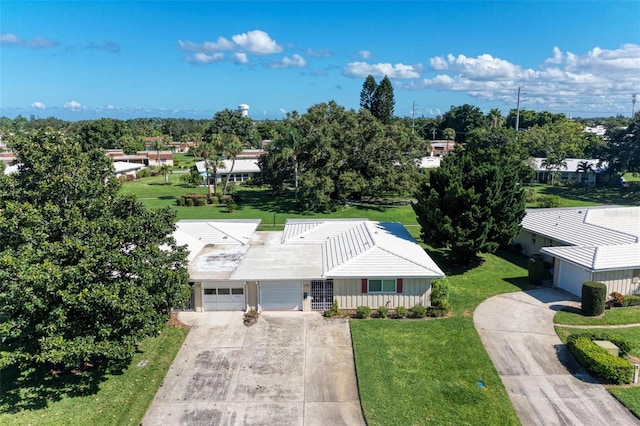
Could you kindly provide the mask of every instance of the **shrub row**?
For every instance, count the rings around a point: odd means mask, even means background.
[[[634,368],[632,364],[622,358],[611,355],[608,351],[595,344],[592,340],[609,340],[620,348],[620,355],[626,354],[629,349],[629,344],[623,340],[610,336],[607,337],[590,334],[575,334],[570,336],[567,341],[567,346],[579,362],[589,371],[599,376],[616,384],[627,384],[632,382],[633,378]]]
[[[611,305],[620,307],[639,306],[640,304],[640,295],[628,295],[624,296],[618,292],[612,292],[610,295],[611,299],[608,301]]]

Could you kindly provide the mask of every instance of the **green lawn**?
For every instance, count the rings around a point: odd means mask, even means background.
[[[554,318],[554,324],[559,325],[615,325],[640,323],[640,306],[623,308],[614,308],[609,310],[605,310],[603,316],[596,317],[582,316],[580,309],[572,308],[567,308],[557,312]]]
[[[454,313],[450,318],[419,321],[379,320],[351,321],[351,327],[361,400],[367,423],[371,425],[406,424],[472,425],[519,424],[518,418],[501,381],[473,326],[472,313],[476,306],[485,299],[496,294],[526,289],[526,271],[520,258],[501,252],[504,258],[489,254],[483,256],[484,261],[481,266],[468,270],[449,268],[442,252],[430,251],[435,260],[446,270],[451,287],[451,297]],[[478,382],[484,383],[484,387],[479,387]]]
[[[607,187],[596,187],[592,188],[577,186],[552,186],[539,184],[534,186],[537,192],[542,195],[556,195],[560,197],[562,202],[561,207],[574,207],[605,204],[610,205],[627,205],[634,206],[640,204],[640,186],[636,183],[630,183],[629,188]]]
[[[135,355],[129,367],[120,374],[104,374],[99,367],[91,373],[83,373],[82,377],[70,375],[55,379],[46,369],[26,372],[20,375],[13,369],[0,370],[0,424],[33,425],[139,425],[164,378],[187,333],[187,328],[166,327],[158,337],[148,338],[141,344],[139,352]],[[141,361],[147,361],[145,366],[137,366]]]
[[[234,193],[238,199],[236,211],[228,212],[226,206],[216,204],[199,207],[180,207],[176,205],[175,199],[187,193],[207,194],[207,187],[189,188],[182,185],[179,174],[174,174],[170,176],[171,185],[164,185],[164,177],[160,176],[145,178],[123,184],[121,191],[125,194],[136,194],[142,203],[149,207],[156,208],[168,206],[174,208],[177,212],[178,219],[262,219],[261,229],[273,229],[274,218],[276,225],[283,225],[287,218],[366,218],[372,220],[383,220],[400,222],[404,224],[417,225],[415,214],[410,205],[397,206],[368,204],[360,205],[340,206],[337,211],[325,213],[306,212],[299,210],[290,197],[274,197],[269,189],[244,186],[235,186]]]

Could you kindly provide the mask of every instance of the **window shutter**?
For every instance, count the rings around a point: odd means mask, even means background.
[[[402,278],[398,278],[397,281],[397,293],[403,293],[403,280]]]
[[[368,279],[364,278],[361,281],[361,292],[364,294],[368,293]]]

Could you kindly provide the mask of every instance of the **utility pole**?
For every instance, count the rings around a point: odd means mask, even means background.
[[[412,104],[412,123],[411,127],[412,129],[412,133],[414,133],[415,123],[415,101],[413,101]]]
[[[516,135],[519,129],[519,118],[520,100],[520,96],[521,88],[519,85],[518,89],[517,100],[517,109],[516,118],[515,127]]]
[[[635,108],[636,98],[636,94],[633,94],[632,97],[632,113],[631,118],[633,118],[635,114]]]

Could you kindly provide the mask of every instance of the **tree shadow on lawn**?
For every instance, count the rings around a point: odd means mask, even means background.
[[[104,365],[100,364],[81,371],[76,370],[57,374],[51,368],[43,366],[22,371],[15,367],[10,366],[0,370],[0,413],[7,413],[11,414],[27,410],[37,410],[47,408],[50,403],[58,401],[66,397],[78,397],[96,394],[100,388],[100,384],[107,380],[107,374],[122,374],[125,366],[112,367],[108,369]]]
[[[592,188],[579,186],[575,187],[549,186],[541,190],[540,193],[548,195],[556,195],[564,198],[582,201],[590,201],[608,205],[637,205],[640,201],[640,185],[632,183],[627,187],[622,188],[614,187],[598,187]]]

